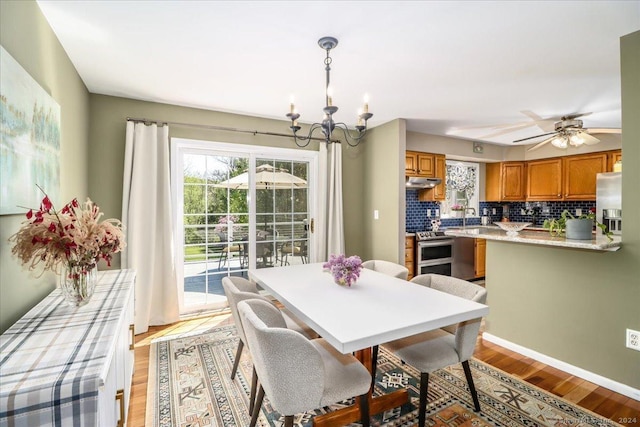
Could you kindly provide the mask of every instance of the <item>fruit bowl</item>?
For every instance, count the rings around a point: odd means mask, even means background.
[[[528,222],[495,222],[493,223],[506,232],[507,236],[515,236],[519,234],[517,233],[532,224]]]

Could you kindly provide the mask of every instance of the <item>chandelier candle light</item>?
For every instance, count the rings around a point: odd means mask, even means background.
[[[358,119],[356,127],[357,135],[353,135],[349,130],[346,124],[333,122],[333,114],[338,111],[338,107],[333,104],[333,95],[330,85],[330,75],[332,59],[330,56],[330,51],[337,46],[338,42],[336,38],[327,36],[319,39],[318,43],[320,47],[326,51],[325,66],[326,74],[325,97],[326,104],[323,109],[324,113],[324,120],[320,123],[313,123],[307,136],[298,136],[297,133],[301,128],[298,124],[299,114],[292,99],[290,105],[290,111],[286,116],[291,120],[291,124],[290,128],[293,133],[295,143],[300,147],[306,147],[312,139],[312,135],[317,128],[323,132],[326,144],[332,142],[332,135],[334,130],[338,128],[343,132],[346,142],[351,146],[356,146],[364,138],[367,128],[367,122],[374,114],[369,113],[368,98],[365,94],[365,97],[363,109],[358,112]]]

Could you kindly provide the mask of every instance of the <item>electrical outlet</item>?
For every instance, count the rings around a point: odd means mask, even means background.
[[[431,217],[431,211],[432,213],[431,209],[427,209],[427,216],[430,217]]]
[[[640,351],[640,332],[634,330],[628,329],[626,331],[626,347],[632,349],[639,351]]]
[[[440,216],[440,211],[441,210],[437,209],[435,211],[435,216],[438,217]]]
[[[575,211],[576,216],[581,216],[582,214],[582,209],[578,208]]]
[[[492,215],[496,215],[496,208],[492,208]]]

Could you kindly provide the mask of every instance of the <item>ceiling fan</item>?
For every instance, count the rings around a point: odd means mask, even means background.
[[[592,113],[582,113],[580,114],[573,114],[561,117],[559,121],[554,124],[555,131],[513,141],[515,143],[521,142],[547,136],[547,138],[526,150],[531,151],[540,148],[550,142],[556,147],[561,149],[565,149],[569,146],[594,145],[601,141],[592,134],[621,133],[621,129],[613,128],[583,128],[583,120],[578,120],[579,117],[583,117]]]

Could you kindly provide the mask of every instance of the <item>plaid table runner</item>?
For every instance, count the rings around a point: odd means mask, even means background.
[[[114,355],[120,320],[134,288],[135,270],[111,270],[99,272],[99,281],[92,299],[84,307],[74,308],[64,301],[59,288],[55,290],[0,336],[0,426],[98,426],[98,389],[104,385],[110,363]]]

